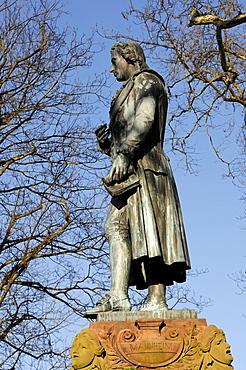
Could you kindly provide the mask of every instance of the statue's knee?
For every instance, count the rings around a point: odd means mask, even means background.
[[[109,238],[112,232],[112,223],[107,220],[106,221],[104,225],[104,231],[107,238]]]
[[[104,225],[104,229],[106,236],[108,239],[112,236],[118,234],[120,231],[120,224],[119,219],[112,218],[108,218],[105,223]]]
[[[104,227],[105,234],[107,238],[107,239],[118,238],[128,238],[129,236],[129,229],[128,225],[127,225],[119,219],[115,219],[113,220],[106,220]]]

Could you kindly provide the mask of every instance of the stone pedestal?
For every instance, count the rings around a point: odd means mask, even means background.
[[[92,322],[89,329],[84,329],[76,336],[71,353],[73,369],[81,369],[90,370],[96,368],[103,370],[132,369],[139,369],[143,370],[152,369],[169,370],[173,369],[188,370],[232,370],[231,363],[233,359],[230,352],[230,347],[226,342],[224,332],[213,325],[207,326],[206,320],[196,318],[196,312],[188,310],[180,311],[164,311],[156,318],[154,313],[144,312],[122,312],[99,314],[100,321]],[[83,367],[76,366],[76,360],[80,357],[82,361]]]
[[[101,322],[108,321],[130,321],[137,320],[143,318],[150,318],[173,319],[186,319],[197,318],[197,310],[171,310],[161,309],[163,310],[143,311],[133,311],[127,312],[121,311],[111,312],[99,313],[97,316],[97,321]]]

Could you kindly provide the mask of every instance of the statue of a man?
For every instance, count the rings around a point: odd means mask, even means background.
[[[111,190],[113,195],[105,225],[105,232],[109,243],[111,271],[111,288],[109,293],[99,301],[95,307],[87,312],[84,316],[91,317],[99,312],[114,311],[127,311],[131,309],[128,293],[128,285],[136,285],[137,289],[148,289],[147,299],[140,309],[146,311],[161,309],[167,309],[165,297],[166,285],[172,285],[174,281],[183,283],[186,279],[186,271],[190,266],[185,234],[177,191],[168,158],[164,155],[163,146],[167,108],[167,97],[163,78],[147,66],[144,53],[140,45],[134,42],[116,42],[111,49],[111,59],[112,65],[110,70],[118,81],[125,81],[121,88],[111,102],[109,129],[104,124],[96,129],[99,150],[110,156],[112,164],[109,174],[104,178],[106,185]]]

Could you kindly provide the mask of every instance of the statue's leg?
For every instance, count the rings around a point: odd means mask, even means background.
[[[165,295],[166,291],[166,286],[163,284],[153,284],[155,285],[150,285],[148,288],[148,295],[146,300],[144,304],[140,307],[139,311],[150,311],[155,310],[168,309],[168,307],[166,303]]]
[[[128,214],[127,204],[122,207],[118,208],[119,205],[112,203],[110,207],[107,219],[105,223],[105,232],[109,243],[110,259],[111,280],[111,284],[110,295],[111,295],[120,299],[128,297],[128,288],[130,271],[131,263],[131,247],[129,237]]]
[[[131,262],[131,249],[129,237],[128,214],[128,208],[126,202],[124,202],[124,198],[117,198],[112,201],[110,206],[107,219],[105,223],[105,233],[109,243],[111,278],[111,288],[109,293],[99,301],[95,307],[85,313],[84,316],[94,318],[99,312],[118,311],[129,311],[131,307],[130,301],[128,295],[128,287]]]
[[[141,306],[139,310],[142,311],[147,311],[163,309],[168,309],[165,296],[166,296],[166,287],[163,283],[159,283],[159,277],[160,271],[158,271],[157,267],[155,262],[148,262],[150,263],[146,263],[146,270],[148,289],[148,294],[145,303]]]
[[[163,284],[157,284],[153,285],[150,285],[148,288],[148,294],[147,301],[154,301],[157,303],[161,303],[165,302],[166,304],[165,298],[166,290],[166,286]]]

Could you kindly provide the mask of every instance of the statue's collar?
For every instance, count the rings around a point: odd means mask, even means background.
[[[112,100],[111,105],[110,111],[111,119],[114,117],[118,110],[121,105],[122,105],[132,89],[134,85],[135,79],[138,76],[142,73],[145,72],[152,74],[156,76],[165,84],[164,80],[161,75],[160,75],[155,71],[151,69],[145,69],[135,73],[127,80],[123,83],[121,87],[116,93]]]
[[[133,87],[134,83],[134,76],[136,75],[132,75],[128,80],[123,83],[121,87],[116,93],[112,100],[111,104],[110,113],[111,116],[115,114],[123,103],[129,94]]]
[[[117,90],[115,95],[112,100],[111,106],[113,105],[115,101],[119,96],[124,89],[127,88],[128,91],[129,87],[130,86],[135,82],[135,78],[141,74],[145,72],[152,74],[153,74],[159,78],[165,86],[165,83],[163,78],[160,74],[155,71],[151,69],[143,69],[143,70],[135,72],[131,77],[124,82],[119,90]],[[131,88],[130,89],[131,91]]]

